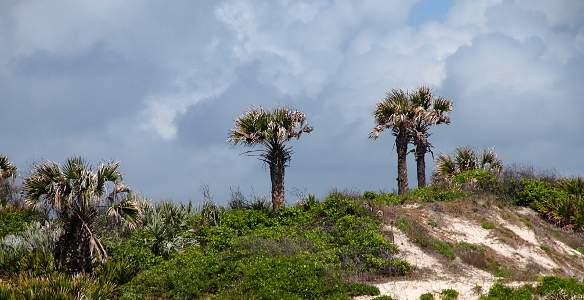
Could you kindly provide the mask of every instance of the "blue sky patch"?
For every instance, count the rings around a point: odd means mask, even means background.
[[[407,24],[411,26],[418,26],[424,23],[429,20],[442,20],[448,11],[453,5],[452,0],[423,0],[411,8],[410,13]]]

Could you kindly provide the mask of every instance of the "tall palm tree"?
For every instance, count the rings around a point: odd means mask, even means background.
[[[11,189],[13,181],[9,180],[16,176],[18,169],[9,159],[6,155],[0,154],[0,203],[3,207],[7,204],[12,194],[12,190]]]
[[[243,143],[246,147],[263,146],[264,150],[254,150],[260,152],[259,156],[261,160],[268,164],[270,171],[272,199],[273,210],[277,211],[280,206],[284,205],[285,198],[284,182],[285,168],[290,160],[292,152],[291,147],[286,147],[285,143],[294,138],[298,139],[302,133],[309,133],[314,129],[306,124],[306,117],[303,112],[282,106],[276,106],[270,111],[260,107],[253,106],[235,120],[235,128],[231,129],[227,141],[234,144]],[[247,151],[248,154],[255,151]]]
[[[409,191],[407,168],[407,150],[411,137],[410,129],[415,125],[415,120],[416,112],[411,102],[407,93],[400,89],[393,89],[387,93],[385,98],[378,102],[373,113],[375,121],[377,125],[369,134],[369,138],[378,139],[379,133],[387,129],[391,129],[392,133],[396,138],[395,142],[398,159],[398,175],[397,179],[398,185],[398,192],[401,196]]]
[[[502,171],[503,165],[501,160],[497,156],[493,148],[488,149],[486,148],[478,155],[475,149],[467,146],[463,146],[461,147],[456,147],[453,156],[441,154],[436,158],[435,167],[435,175],[445,178],[451,178],[456,175],[466,171],[479,169],[487,171],[498,172]]]
[[[128,196],[130,189],[121,182],[121,174],[118,170],[119,162],[109,162],[100,164],[95,172],[85,160],[80,157],[69,157],[64,165],[60,165],[51,161],[45,161],[35,164],[31,173],[24,181],[23,192],[29,204],[34,205],[48,204],[52,209],[63,226],[63,234],[59,237],[54,252],[54,256],[59,267],[66,266],[72,273],[89,273],[93,271],[94,259],[107,260],[107,253],[100,240],[95,234],[94,221],[98,213],[106,208],[108,214],[117,218],[124,218],[129,225],[136,219],[139,213],[138,207]],[[108,194],[108,183],[112,191]]]
[[[417,173],[418,187],[426,187],[426,170],[425,157],[426,153],[431,152],[432,145],[429,143],[428,138],[431,134],[428,131],[432,125],[443,124],[441,123],[450,124],[450,118],[448,114],[452,109],[452,100],[439,97],[432,93],[431,89],[427,85],[422,85],[415,91],[409,94],[410,100],[415,111],[415,122],[411,129],[412,138],[415,148],[415,157],[417,165]]]

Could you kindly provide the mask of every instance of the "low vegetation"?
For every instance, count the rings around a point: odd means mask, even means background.
[[[508,207],[531,209],[539,214],[538,220],[500,214],[501,219],[517,218],[526,226],[537,230],[539,222],[546,222],[557,229],[550,235],[580,252],[584,251],[582,239],[573,236],[584,231],[583,203],[584,183],[581,177],[559,178],[521,166],[513,166],[503,171],[472,169],[444,177],[436,174],[431,184],[400,195],[394,193],[366,191],[362,194],[334,191],[319,201],[311,194],[289,207],[281,206],[275,211],[273,204],[262,198],[248,199],[236,191],[226,206],[215,205],[204,191],[207,200],[199,205],[186,205],[163,201],[155,203],[136,194],[116,180],[117,164],[113,163],[97,169],[113,171],[102,181],[111,180],[123,197],[109,199],[99,186],[76,199],[75,162],[92,173],[89,165],[79,159],[69,162],[73,177],[63,181],[75,188],[64,188],[69,200],[56,206],[49,189],[40,189],[36,194],[45,205],[35,208],[15,203],[13,194],[0,209],[0,299],[348,299],[365,294],[374,299],[394,299],[388,295],[377,296],[381,292],[372,283],[400,278],[414,280],[423,272],[407,261],[398,259],[399,247],[393,243],[393,234],[383,228],[387,225],[402,232],[424,251],[449,262],[460,261],[501,278],[501,282],[478,294],[483,299],[579,299],[584,292],[582,283],[557,270],[557,276],[535,276],[541,266],[534,263],[521,270],[511,268],[505,259],[497,256],[485,245],[439,238],[431,233],[443,229],[444,221],[439,217],[421,218],[422,209],[403,212],[405,207],[423,207],[457,216],[472,214],[477,225],[493,235],[512,244],[517,235],[497,222],[484,218],[485,212]],[[72,212],[80,211],[79,203],[87,204],[84,218],[91,221],[88,239],[98,241],[101,255],[76,258],[85,255],[83,251],[66,255],[63,264],[54,255],[65,253],[57,246],[71,229]],[[420,294],[419,299],[457,299],[460,293],[452,288],[440,292]],[[537,282],[521,286],[505,286],[505,280],[521,280]],[[537,244],[539,251],[554,254],[553,245]]]

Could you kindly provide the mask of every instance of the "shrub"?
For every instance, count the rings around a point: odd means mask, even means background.
[[[495,175],[491,172],[484,170],[478,169],[466,171],[456,175],[452,178],[452,182],[461,185],[466,188],[471,190],[478,190],[486,192],[497,192],[501,187],[500,182]]]
[[[570,296],[577,295],[584,295],[584,284],[579,283],[575,279],[571,278],[561,278],[553,276],[544,276],[536,287],[538,295],[548,295],[554,292],[561,290],[565,292]]]
[[[372,200],[378,197],[378,194],[374,192],[370,191],[365,191],[362,196],[362,198],[370,200]]]
[[[421,295],[420,296],[420,300],[434,300],[434,295],[431,293],[425,293]]]
[[[18,234],[22,232],[26,229],[27,225],[35,221],[43,221],[42,213],[36,210],[27,208],[16,208],[12,206],[5,206],[0,208],[0,238],[10,234]]]
[[[484,229],[494,229],[495,227],[495,225],[493,223],[489,222],[485,222],[481,224],[481,227]]]
[[[453,289],[443,289],[441,292],[441,299],[446,300],[450,300],[457,299],[459,295],[458,291],[457,291]]]
[[[427,238],[413,238],[412,241],[419,244],[424,247],[429,247],[437,251],[447,258],[454,260],[458,255],[453,251],[451,243],[445,242],[432,237]]]
[[[196,298],[231,299],[344,299],[349,300],[351,296],[380,294],[376,287],[345,281],[357,273],[372,275],[379,274],[398,275],[408,273],[410,266],[406,261],[392,261],[392,255],[397,252],[397,246],[388,242],[381,234],[381,223],[370,216],[371,212],[360,205],[358,196],[335,192],[330,194],[323,202],[317,202],[313,197],[301,202],[295,207],[282,208],[276,213],[266,210],[243,209],[225,210],[219,213],[216,226],[205,223],[196,224],[192,230],[200,246],[186,248],[182,254],[178,254],[140,273],[120,289],[123,299],[173,299]]]
[[[387,295],[382,295],[384,296],[379,296],[372,299],[373,300],[397,300],[393,298],[392,297]]]
[[[432,202],[447,201],[460,198],[465,196],[466,194],[459,190],[453,189],[455,190],[448,190],[440,189],[434,186],[431,186],[427,188],[418,188],[411,191],[412,195],[413,195],[418,199],[427,202]]]
[[[562,196],[560,192],[549,183],[548,182],[532,179],[520,179],[520,187],[516,194],[516,204],[523,206],[531,206],[536,209],[540,206],[542,201],[549,199],[557,198]]]

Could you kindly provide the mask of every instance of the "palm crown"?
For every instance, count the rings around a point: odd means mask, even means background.
[[[46,204],[54,210],[59,220],[64,223],[65,233],[60,237],[55,250],[55,257],[60,265],[68,265],[73,272],[90,272],[92,268],[92,254],[103,260],[107,259],[107,252],[95,234],[92,226],[100,208],[108,207],[108,214],[119,219],[123,217],[129,226],[134,224],[139,212],[138,206],[128,197],[118,197],[123,193],[129,193],[130,189],[121,182],[121,173],[117,170],[119,162],[109,162],[98,166],[97,171],[93,171],[90,165],[80,157],[70,157],[63,166],[48,160],[35,165],[30,176],[25,179],[23,191],[30,205],[39,205]],[[107,182],[113,183],[113,190],[107,195]]]
[[[306,132],[310,132],[314,129],[306,124],[306,116],[300,111],[281,106],[276,106],[271,112],[263,108],[254,106],[246,111],[245,113],[236,119],[235,129],[232,129],[228,141],[236,144],[243,143],[247,146],[253,146],[257,144],[268,146],[279,144],[280,145],[288,141],[293,138],[299,138],[302,133]]]
[[[503,167],[502,161],[497,156],[493,148],[489,149],[485,149],[478,155],[475,149],[467,146],[456,147],[453,155],[440,154],[436,159],[435,170],[436,175],[448,178],[466,171],[478,169],[489,171],[500,172]]]
[[[12,164],[7,156],[0,154],[0,179],[4,179],[15,176],[18,169],[14,164]]]

